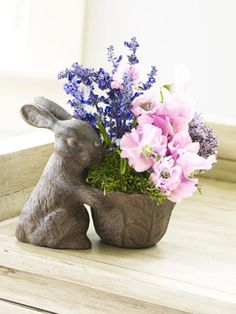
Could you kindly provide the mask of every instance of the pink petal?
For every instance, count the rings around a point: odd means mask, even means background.
[[[138,158],[129,158],[129,165],[134,168],[137,172],[142,172],[148,170],[152,165],[152,160],[150,159],[145,158],[145,157],[146,156],[142,155]]]
[[[167,120],[162,117],[155,115],[153,115],[153,124],[158,127],[162,130],[162,134],[166,136],[172,132],[172,128],[170,124]]]
[[[126,148],[133,148],[138,146],[139,144],[139,136],[138,132],[131,131],[133,132],[129,133],[123,134],[125,135],[121,138],[120,145],[121,149]]]
[[[177,164],[181,167],[186,178],[190,176],[193,171],[200,170],[208,170],[212,168],[212,165],[210,160],[204,158],[199,156],[200,155],[190,153],[186,153],[182,155],[181,155],[177,161]]]
[[[150,124],[144,124],[142,127],[142,139],[140,143],[142,145],[140,146],[147,145],[150,147],[154,147],[159,144],[161,136],[162,131],[161,130],[161,129],[157,127]]]
[[[143,114],[139,116],[137,120],[139,125],[146,124],[152,124],[153,122],[153,117],[151,115],[147,114]],[[139,112],[135,110],[135,111],[134,113],[134,109],[133,112],[135,115],[135,112]]]
[[[171,191],[170,196],[170,200],[177,203],[181,201],[185,198],[192,196],[192,195],[197,189],[196,185],[198,181],[197,179],[193,179],[193,180],[186,182],[182,182],[175,190]]]

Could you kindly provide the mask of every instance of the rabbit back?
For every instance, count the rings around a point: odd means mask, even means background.
[[[21,212],[20,218],[16,230],[16,236],[18,240],[40,246],[44,246],[58,248],[87,248],[91,246],[86,234],[89,224],[89,216],[86,209],[83,204],[74,199],[73,194],[74,187],[72,182],[62,182],[65,180],[63,174],[55,169],[55,162],[53,156],[49,161],[41,178],[35,187]],[[66,190],[62,187],[66,185]]]

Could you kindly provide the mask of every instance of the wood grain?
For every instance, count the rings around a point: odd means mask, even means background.
[[[222,159],[223,158],[218,158],[217,160],[217,164],[209,171],[207,171],[201,176],[211,178],[217,180],[221,180],[231,182],[236,182],[236,161],[232,160]]]
[[[38,182],[46,163],[52,152],[53,148],[53,144],[48,144],[46,145],[40,146],[4,155],[0,155],[0,170],[1,168],[0,177],[0,221],[19,214],[20,211],[34,186]]]
[[[0,195],[7,195],[15,192],[20,191],[26,188],[34,186],[40,177],[43,169],[48,159],[52,152],[53,148],[52,144],[36,147],[26,150],[20,151],[13,153],[4,155],[0,155],[1,174],[0,189]]]
[[[0,195],[0,221],[4,220],[10,217],[13,217],[19,214],[20,210],[22,209],[24,204],[28,198],[33,188],[34,187],[29,187],[18,191],[7,194]]]
[[[27,314],[46,313],[52,313],[54,312],[49,312],[41,311],[41,309],[37,309],[23,305],[18,303],[14,303],[9,301],[3,300],[0,299],[0,314]]]
[[[219,141],[219,150],[218,154],[219,158],[228,160],[232,160],[236,161],[236,125],[228,125],[217,123],[207,123],[213,130],[217,136]]]
[[[40,248],[17,242],[14,237],[16,217],[0,223],[0,255],[1,277],[0,294],[9,300],[50,311],[62,313],[122,313],[201,313],[208,314],[236,313],[236,230],[235,226],[236,216],[236,184],[203,179],[204,187],[202,196],[198,194],[176,206],[167,233],[158,246],[147,249],[134,250],[117,248],[101,243],[91,226],[89,233],[94,249],[85,251],[55,250]]]
[[[49,279],[41,275],[37,275],[33,273],[28,273],[8,268],[0,267],[1,283],[4,288],[2,295],[8,299],[8,300],[13,299],[19,302],[24,303],[30,306],[36,306],[44,310],[57,313],[107,313],[114,308],[113,313],[119,313],[123,312],[128,313],[171,313],[175,314],[184,312],[172,309],[140,300],[131,298],[124,295],[120,296],[107,291],[99,290],[73,283],[67,282],[52,278]],[[22,294],[18,294],[20,290]]]

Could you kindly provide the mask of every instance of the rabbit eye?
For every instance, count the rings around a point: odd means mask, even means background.
[[[71,137],[69,138],[67,138],[67,142],[70,147],[77,147],[78,146],[78,142],[75,138]]]

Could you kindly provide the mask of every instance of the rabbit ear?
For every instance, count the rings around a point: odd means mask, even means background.
[[[39,106],[33,105],[24,105],[21,109],[21,114],[24,120],[29,124],[36,127],[43,128],[53,129],[54,125],[55,125],[57,120],[50,112],[43,108]]]
[[[50,100],[43,97],[37,97],[34,99],[34,103],[44,108],[50,112],[52,114],[59,120],[70,120],[72,117],[67,111],[57,104]]]

